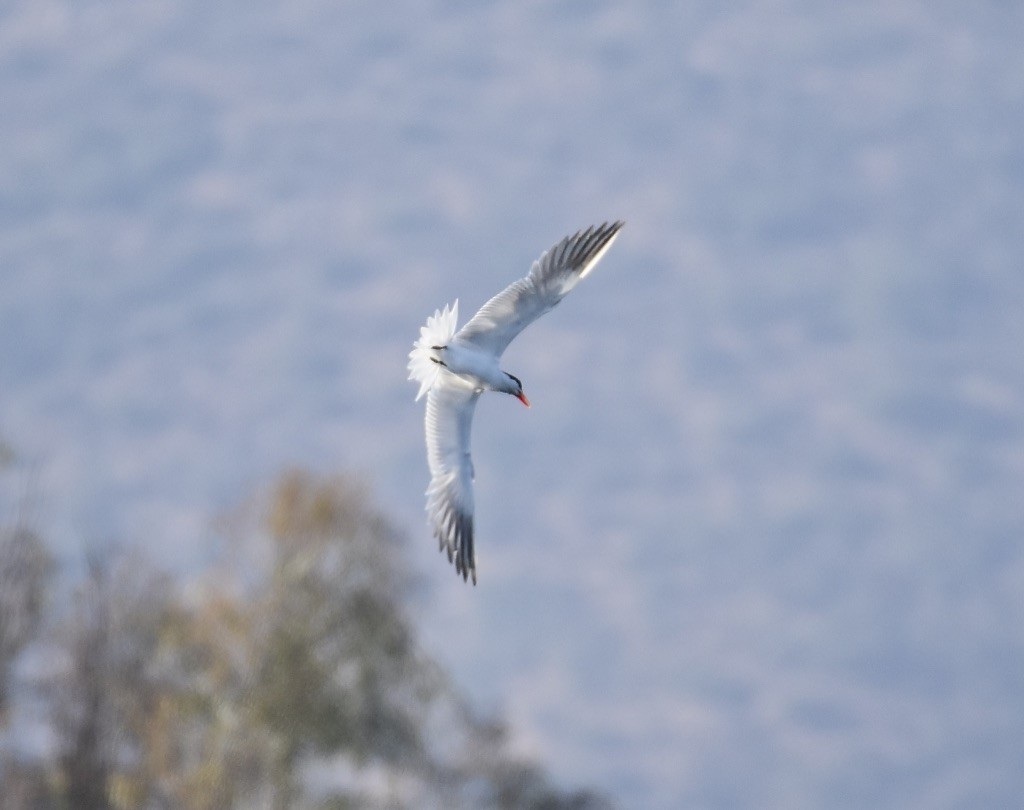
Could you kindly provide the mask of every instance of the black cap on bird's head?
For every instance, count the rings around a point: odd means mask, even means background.
[[[518,399],[527,407],[531,407],[531,404],[523,392],[521,380],[508,372],[502,372],[515,383],[515,390],[511,390],[508,392]]]

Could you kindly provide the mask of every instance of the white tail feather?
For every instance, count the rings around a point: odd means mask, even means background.
[[[420,384],[419,392],[416,397],[417,401],[433,387],[440,373],[442,366],[433,360],[437,353],[431,347],[447,345],[455,335],[458,315],[458,299],[452,305],[436,311],[434,315],[428,318],[425,326],[421,327],[420,336],[409,355],[409,379],[414,380]]]

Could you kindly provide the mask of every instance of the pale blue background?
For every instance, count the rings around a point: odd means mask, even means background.
[[[521,750],[542,758],[566,784],[593,783],[630,808],[1011,807],[1024,792],[1024,7],[1016,2],[392,2],[144,0],[6,0],[0,7],[0,433],[30,468],[36,521],[69,563],[94,541],[142,542],[161,563],[187,574],[215,553],[214,518],[291,464],[363,473],[409,542],[427,591],[421,614],[425,641],[480,703],[508,714]],[[480,587],[464,588],[437,552],[421,516],[427,474],[414,386],[405,381],[406,352],[428,313],[458,296],[467,315],[565,233],[613,217],[629,223],[601,266],[565,303],[510,347],[504,366],[523,379],[534,409],[497,396],[482,400],[475,427]]]

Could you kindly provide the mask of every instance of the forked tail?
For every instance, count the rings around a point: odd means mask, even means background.
[[[438,353],[431,347],[447,345],[455,335],[458,312],[458,299],[452,305],[436,311],[434,315],[428,318],[425,326],[421,327],[420,336],[409,355],[409,378],[421,384],[415,400],[418,400],[434,386],[442,367],[435,359]]]

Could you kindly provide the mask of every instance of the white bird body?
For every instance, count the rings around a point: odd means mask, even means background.
[[[461,378],[472,385],[476,389],[498,391],[508,391],[508,377],[500,368],[499,356],[468,343],[463,343],[457,335],[444,349],[439,350],[438,355],[448,372]]]
[[[538,259],[527,276],[515,282],[487,302],[457,333],[458,301],[429,317],[409,356],[409,378],[420,384],[417,400],[427,393],[425,428],[431,482],[427,491],[427,513],[435,536],[463,578],[477,580],[473,524],[473,467],[470,452],[471,423],[476,401],[484,390],[509,393],[530,407],[519,379],[500,369],[500,358],[507,345],[528,325],[555,306],[594,267],[613,242],[624,223],[616,222],[582,230],[562,240]]]

